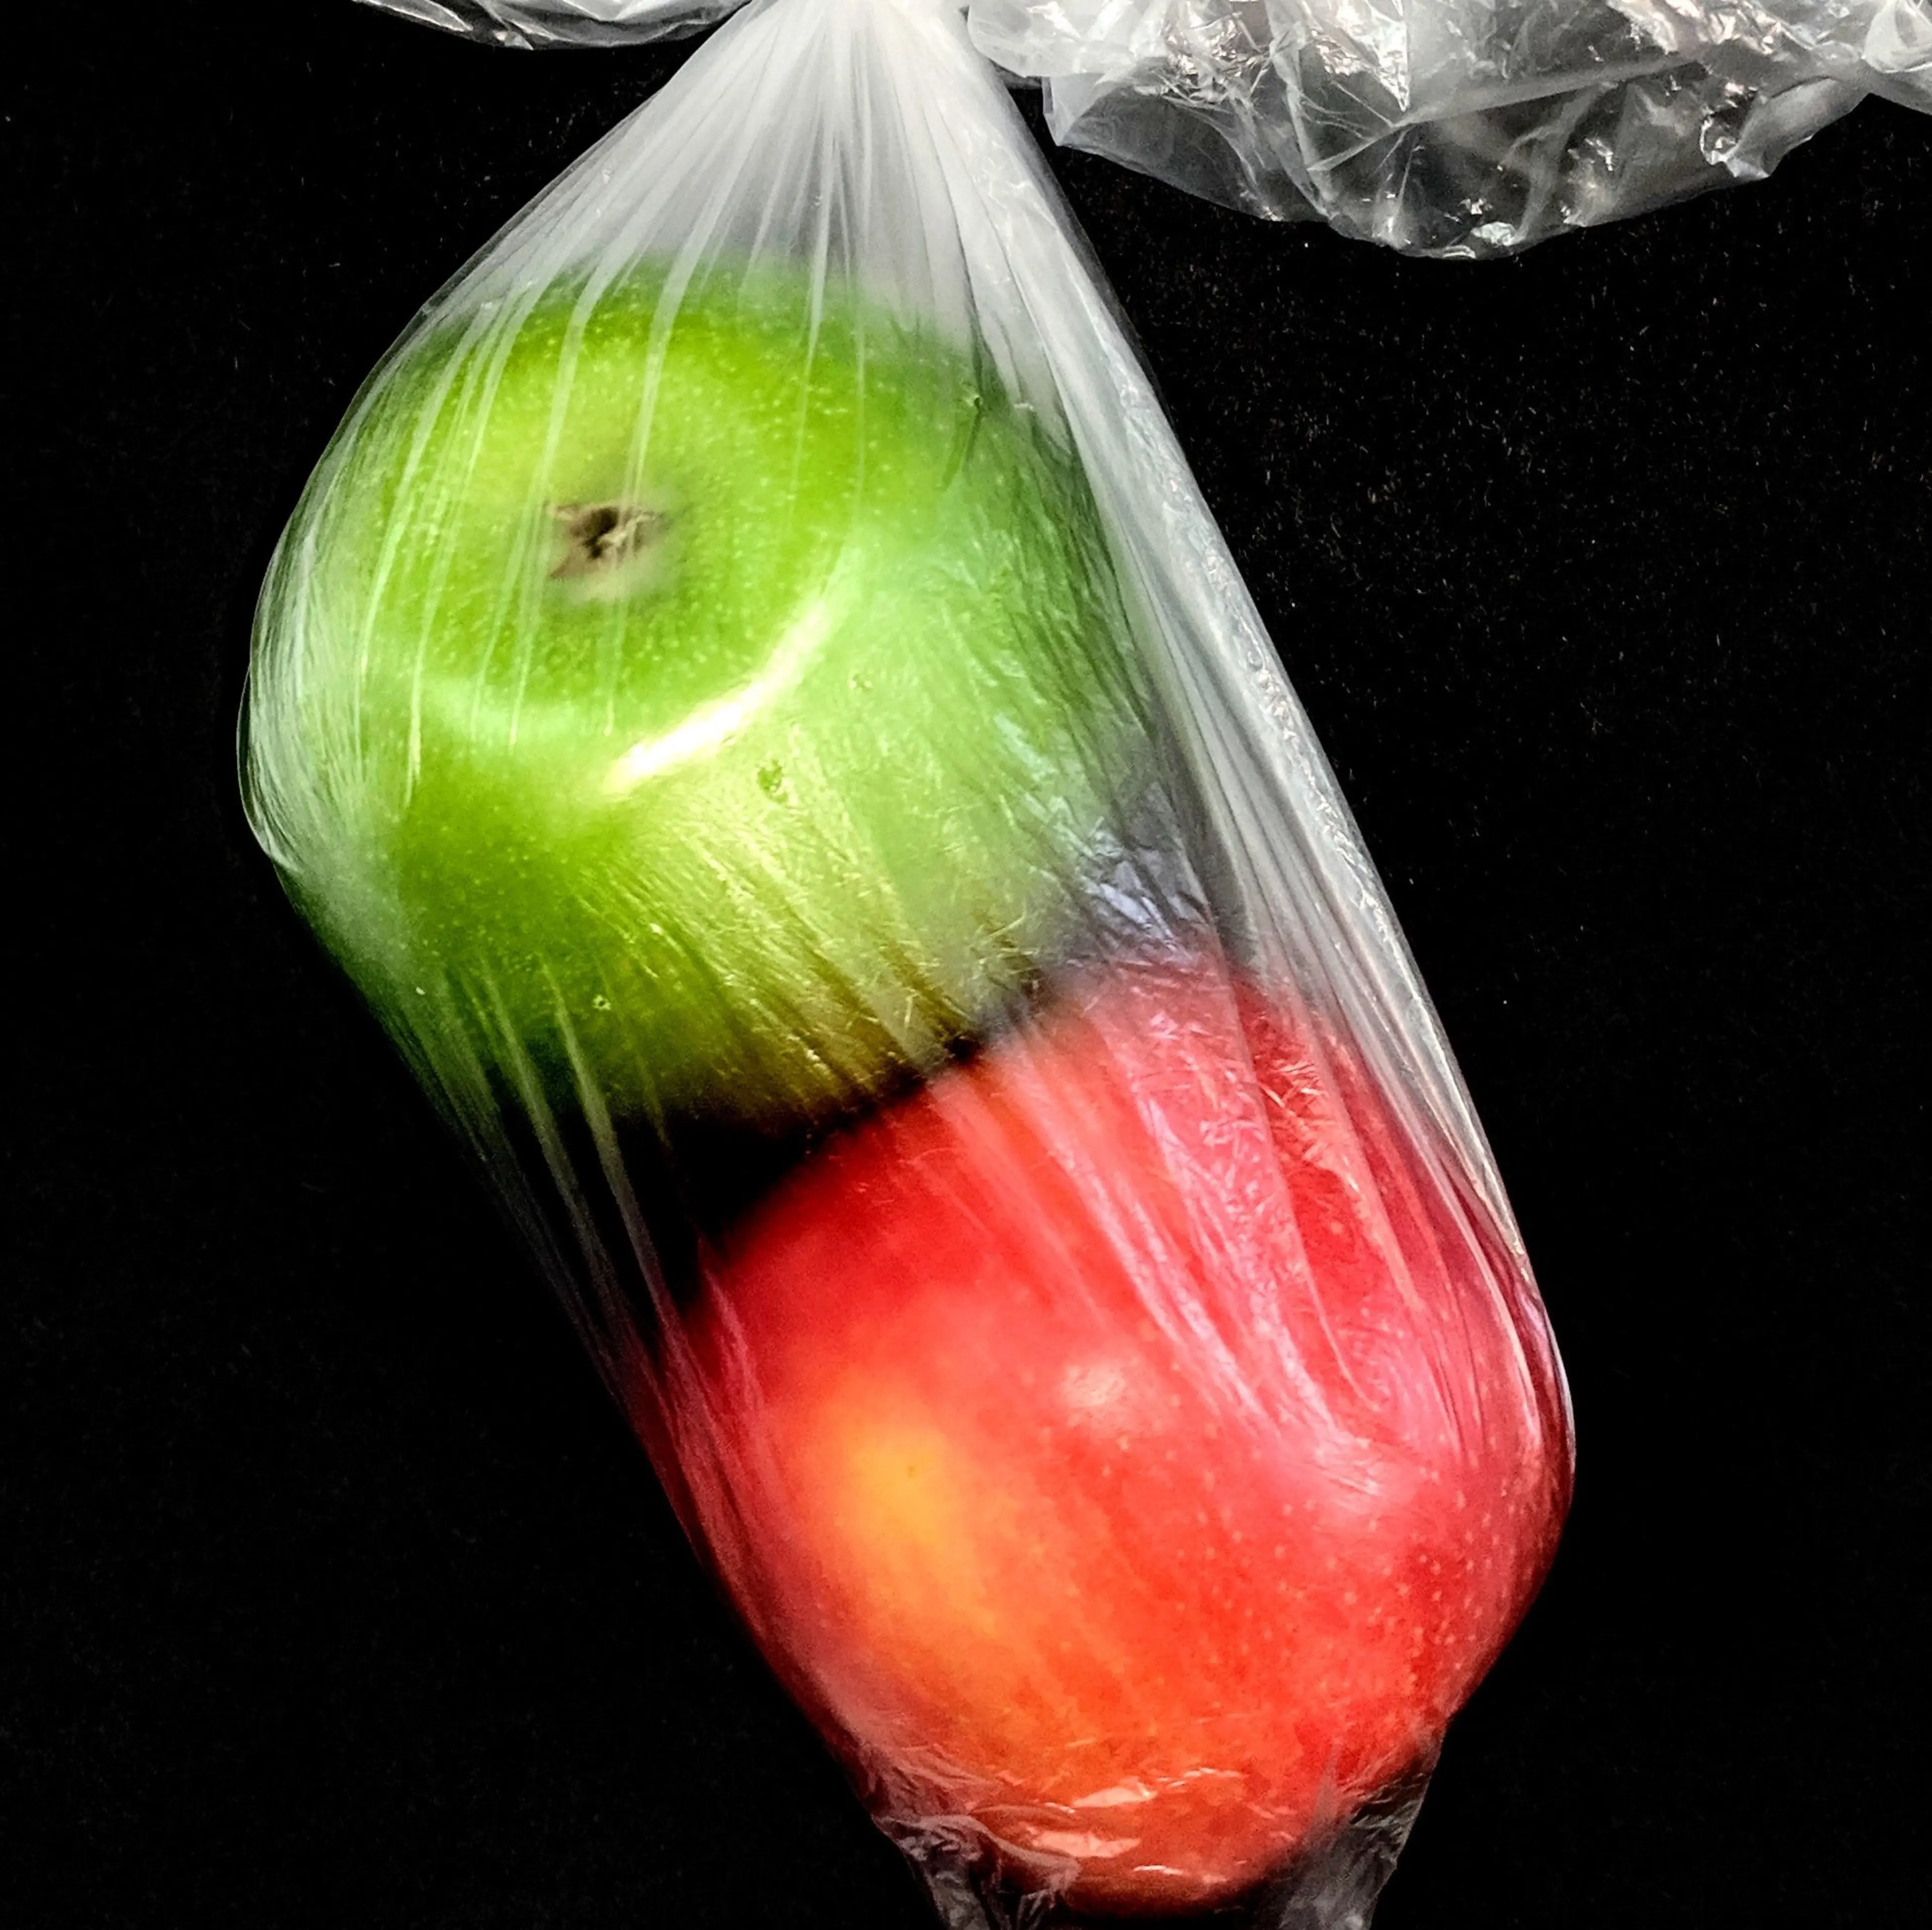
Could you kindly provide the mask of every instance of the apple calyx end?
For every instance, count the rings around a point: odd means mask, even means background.
[[[560,527],[563,537],[563,554],[550,573],[554,579],[587,579],[592,585],[608,581],[634,560],[649,551],[662,538],[671,519],[663,512],[622,501],[590,503],[551,504],[550,514]]]

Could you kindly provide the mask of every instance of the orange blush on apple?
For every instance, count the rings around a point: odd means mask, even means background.
[[[692,1523],[764,1649],[902,1840],[928,1828],[972,1836],[1013,1881],[1058,1891],[1081,1910],[1140,1914],[1207,1907],[1277,1871],[1433,1752],[1531,1599],[1551,1556],[1569,1495],[1570,1440],[1560,1369],[1528,1273],[1479,1204],[1442,1181],[1358,1061],[1282,1001],[1200,958],[1114,968],[1071,989],[1055,1008],[818,1151],[714,1262],[708,1294],[670,1379],[668,1426]]]

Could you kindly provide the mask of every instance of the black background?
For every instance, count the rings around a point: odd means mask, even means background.
[[[25,1373],[4,1471],[4,1754],[12,1847],[0,1857],[0,1916],[27,1925],[919,1926],[922,1901],[697,1577],[645,1466],[565,1328],[383,1044],[284,904],[239,816],[231,750],[252,600],[275,533],[355,385],[424,297],[590,140],[674,70],[682,51],[527,57],[466,46],[336,1],[170,5],[100,12],[8,83],[13,347],[7,739],[16,779],[8,1057],[17,1076],[8,1348]],[[1566,1547],[1530,1622],[1455,1730],[1381,1928],[1872,1924],[1918,1895],[1922,1630],[1904,1578],[1925,1506],[1917,918],[1925,913],[1924,645],[1932,605],[1932,122],[1872,102],[1758,185],[1484,266],[1430,264],[1213,210],[1088,157],[1058,164],[1386,875],[1510,1180],[1574,1376],[1582,1472]]]

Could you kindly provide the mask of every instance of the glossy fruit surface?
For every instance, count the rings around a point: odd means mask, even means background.
[[[1092,1910],[1158,1913],[1212,1903],[1261,1878],[1433,1750],[1534,1592],[1567,1504],[1570,1445],[1560,1373],[1528,1275],[1472,1205],[1446,1199],[1360,1069],[1274,1002],[1199,961],[1118,968],[1073,990],[1056,1012],[830,1145],[720,1260],[680,1406],[692,1508],[752,1628],[901,1836],[970,1822],[1011,1868]]]
[[[966,354],[776,269],[722,270],[670,300],[660,269],[641,269],[595,295],[561,285],[527,306],[431,326],[381,372],[311,489],[271,578],[250,739],[256,811],[306,907],[376,1001],[432,1040],[463,1034],[487,1070],[566,1092],[587,1084],[616,1112],[706,1112],[764,1123],[815,1116],[925,1064],[1012,1003],[1076,917],[1078,877],[1110,839],[1110,800],[1130,784],[1144,735],[1110,565],[1078,465]]]

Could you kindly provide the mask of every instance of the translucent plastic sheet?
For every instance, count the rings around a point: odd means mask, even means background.
[[[1480,257],[1513,252],[1556,233],[1616,220],[1721,185],[1765,178],[1789,151],[1873,93],[1932,112],[1932,0],[960,0],[976,46],[1011,74],[1039,80],[1056,140],[1103,155],[1206,198],[1279,219],[1323,218],[1340,231],[1420,254]],[[369,4],[518,45],[618,44],[710,25],[739,0],[369,0]]]
[[[525,1229],[729,1598],[954,1925],[1040,1927],[1129,1916],[1336,1929],[1366,1921],[1453,1715],[1508,1637],[1549,1562],[1570,1492],[1570,1424],[1559,1364],[1493,1165],[1373,871],[1142,371],[998,76],[934,0],[758,0],[509,227],[424,310],[363,390],[304,493],[263,590],[244,746],[250,820],[288,884]]]
[[[1319,216],[1342,231],[1418,254],[1478,257],[1510,252],[1559,232],[1616,220],[1716,186],[1763,178],[1792,148],[1874,92],[1932,110],[1932,0],[973,0],[973,33],[984,51],[1014,72],[1041,78],[1056,139],[1110,156],[1209,198],[1283,219]]]
[[[744,0],[365,0],[365,3],[426,24],[508,46],[526,48],[555,46],[623,46],[688,32],[714,24],[736,9]]]

